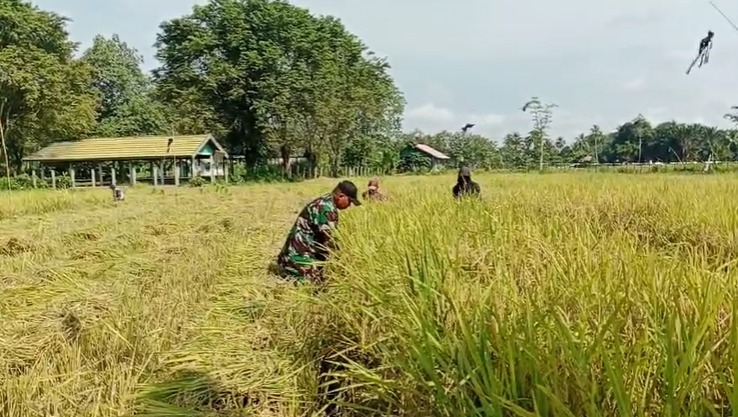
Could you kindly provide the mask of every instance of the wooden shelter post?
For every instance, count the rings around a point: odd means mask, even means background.
[[[210,156],[210,175],[211,183],[215,183],[216,181],[216,169],[214,156],[212,153]]]
[[[136,185],[136,169],[133,163],[129,163],[129,183],[132,187]]]
[[[175,160],[173,165],[175,186],[179,186],[180,184],[180,167],[179,160]]]

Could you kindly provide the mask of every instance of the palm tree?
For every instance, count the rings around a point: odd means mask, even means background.
[[[708,158],[711,156],[715,159],[723,161],[730,158],[730,143],[728,138],[726,132],[715,127],[707,127],[702,129],[702,135],[707,149],[709,153]]]
[[[697,124],[688,125],[684,124],[679,124],[675,130],[675,138],[678,144],[681,155],[680,159],[683,162],[691,161],[699,140],[701,125]]]
[[[738,106],[732,106],[731,109],[734,112],[730,113],[726,113],[723,117],[731,122],[735,124],[738,124]]]

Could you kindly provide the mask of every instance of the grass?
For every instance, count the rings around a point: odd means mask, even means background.
[[[542,175],[511,174],[479,176],[485,198],[456,204],[450,197],[451,176],[387,178],[383,186],[392,196],[391,202],[353,208],[343,214],[338,235],[343,247],[329,265],[329,282],[321,288],[287,286],[269,275],[268,269],[299,209],[311,198],[330,189],[334,181],[203,189],[130,189],[127,202],[115,206],[107,190],[20,192],[0,196],[0,416],[302,416],[331,414],[349,416],[730,416],[738,405],[738,389],[733,380],[738,365],[737,278],[738,182],[730,175],[694,176],[672,175],[637,176],[573,173]]]

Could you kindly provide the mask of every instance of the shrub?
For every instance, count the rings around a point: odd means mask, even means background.
[[[190,180],[188,184],[191,187],[201,187],[206,186],[208,182],[203,178],[199,176],[196,176],[191,179]]]

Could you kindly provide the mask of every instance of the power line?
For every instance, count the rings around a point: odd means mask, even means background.
[[[738,26],[732,22],[730,18],[723,13],[713,1],[709,1],[710,4],[719,12],[734,29],[737,33],[738,31]]]

